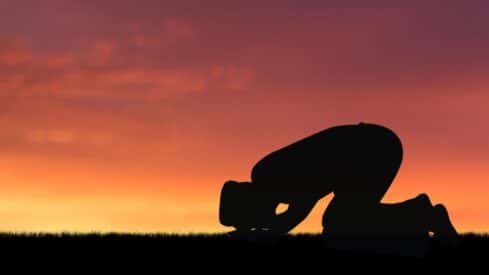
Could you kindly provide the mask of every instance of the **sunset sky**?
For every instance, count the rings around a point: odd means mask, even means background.
[[[384,201],[391,202],[404,200],[423,192],[429,193],[434,203],[445,203],[459,231],[489,231],[489,1],[460,1],[348,1],[250,0],[244,1],[86,0],[1,0],[0,9],[0,231],[125,231],[148,232],[212,232],[230,230],[218,223],[219,190],[227,179],[247,181],[254,163],[270,152],[317,131],[339,124],[366,122],[382,124],[392,129],[402,138],[405,158],[399,173]],[[321,216],[330,196],[320,202],[308,219],[294,231],[320,232]]]

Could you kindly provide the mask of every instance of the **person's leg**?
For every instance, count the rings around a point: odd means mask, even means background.
[[[327,247],[347,251],[355,251],[363,253],[385,254],[419,256],[423,256],[430,252],[429,227],[430,215],[426,213],[433,209],[427,195],[421,195],[405,202],[394,204],[363,205],[358,208],[352,208],[349,202],[342,201],[338,198],[333,199],[325,212],[323,219],[324,235]]]
[[[445,206],[441,204],[435,205],[433,210],[434,214],[430,225],[432,233],[434,231],[435,236],[439,237],[443,239],[455,239],[459,236],[449,217],[448,212]]]
[[[392,204],[354,204],[345,198],[339,197],[335,197],[328,206],[323,216],[322,224],[323,222],[324,233],[339,236],[377,236],[410,235],[417,235],[428,234],[429,228],[429,213],[432,208],[430,201],[426,195],[419,195],[418,197],[400,203]]]
[[[458,234],[449,217],[448,212],[444,205],[439,204],[432,206],[428,196],[425,194],[421,194],[415,198],[404,202],[392,204],[381,204],[379,215],[395,223],[394,228],[399,228],[398,232],[408,234],[413,233],[417,230],[432,232],[434,236],[443,239],[452,238],[456,238]]]
[[[426,194],[421,194],[413,198],[403,202],[386,204],[384,203],[379,204],[378,211],[374,214],[376,217],[376,221],[379,225],[381,227],[385,228],[386,234],[389,235],[403,237],[412,237],[427,236],[430,231],[432,231],[432,226],[434,213],[434,209],[429,198]]]
[[[337,157],[339,159],[338,166],[333,169],[336,173],[333,179],[335,183],[334,190],[335,196],[323,216],[323,227],[329,231],[343,234],[347,232],[357,232],[361,230],[367,233],[379,231],[378,229],[370,227],[382,224],[384,215],[380,208],[382,198],[392,183],[401,165],[403,152],[399,137],[393,131],[381,126],[361,123],[355,129],[354,135],[350,132],[337,133],[338,147],[343,149]],[[332,180],[325,177],[324,181]],[[400,207],[401,211],[407,207]]]
[[[446,208],[440,204],[433,206],[429,198],[426,194],[421,194],[414,198],[403,202],[388,204],[381,203],[376,206],[366,206],[355,209],[347,202],[340,201],[340,198],[333,199],[323,215],[323,226],[325,233],[331,233],[337,235],[372,235],[401,236],[422,236],[432,232],[436,237],[445,238],[454,238],[458,236],[457,232],[451,222]]]

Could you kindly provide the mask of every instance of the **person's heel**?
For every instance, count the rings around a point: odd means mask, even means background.
[[[435,237],[439,240],[441,245],[446,246],[453,247],[458,246],[460,242],[459,235],[452,223],[451,223],[448,212],[445,206],[441,204],[438,204],[433,207],[434,218],[433,219],[434,223],[434,227],[433,229]]]

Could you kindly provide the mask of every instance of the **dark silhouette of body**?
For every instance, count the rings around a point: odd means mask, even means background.
[[[452,238],[457,234],[449,219],[447,211],[443,205],[432,205],[428,196],[424,193],[404,202],[393,204],[383,204],[381,200],[395,177],[402,161],[402,144],[397,135],[391,130],[379,125],[361,123],[357,125],[343,125],[330,128],[298,141],[266,156],[255,165],[251,174],[251,183],[226,182],[221,192],[220,221],[223,225],[235,227],[237,232],[251,235],[261,232],[272,234],[281,234],[289,232],[307,216],[318,200],[332,192],[334,197],[328,206],[323,217],[323,232],[326,236],[338,239],[350,238],[427,237],[430,231],[440,237]],[[275,209],[279,203],[288,203],[288,208],[284,213],[276,214]]]

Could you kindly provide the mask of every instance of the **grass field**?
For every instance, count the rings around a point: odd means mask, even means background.
[[[16,234],[2,233],[0,237],[0,246],[3,253],[7,253],[11,256],[40,258],[45,257],[55,258],[74,257],[105,259],[113,258],[146,259],[164,259],[168,260],[185,258],[192,259],[212,258],[217,259],[241,259],[241,258],[261,260],[274,256],[284,259],[294,259],[305,258],[314,260],[357,258],[385,258],[394,259],[399,258],[406,259],[406,257],[388,256],[377,256],[368,254],[340,252],[329,248],[320,235],[307,234],[291,235],[284,236],[279,239],[263,239],[252,241],[234,237],[224,234],[196,234],[182,235],[160,234],[126,234],[112,233],[100,234],[96,233],[88,234]],[[464,234],[459,245],[455,248],[442,247],[436,240],[432,240],[432,251],[427,255],[416,260],[431,261],[440,260],[444,261],[457,260],[484,261],[489,260],[489,235]]]
[[[325,240],[319,235],[306,234],[285,236],[273,241],[266,239],[255,241],[246,240],[222,234],[200,234],[184,235],[150,234],[13,234],[0,234],[0,262],[4,270],[12,270],[16,272],[3,274],[35,273],[46,274],[57,272],[64,274],[117,274],[187,274],[271,274],[293,273],[302,274],[347,274],[360,271],[362,274],[399,273],[423,274],[427,271],[439,273],[443,270],[462,270],[462,274],[483,273],[489,259],[489,235],[464,234],[457,248],[441,247],[436,240],[431,240],[433,249],[430,254],[422,257],[409,257],[377,255],[336,251],[327,247]]]

